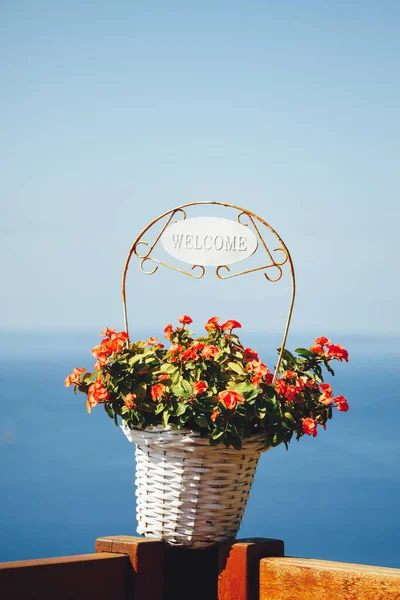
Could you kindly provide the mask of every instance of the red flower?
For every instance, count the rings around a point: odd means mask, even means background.
[[[198,351],[200,351],[204,349],[205,345],[203,342],[198,341],[194,341],[191,345],[192,348]]]
[[[250,348],[246,348],[243,352],[244,354],[244,358],[247,360],[249,358],[253,359],[258,360],[258,353]]]
[[[143,343],[145,343],[147,345],[154,345],[158,340],[158,338],[156,337],[151,337]]]
[[[209,332],[210,332],[216,329],[219,329],[220,327],[218,323],[220,317],[213,317],[209,319],[205,326],[206,331]]]
[[[311,436],[316,437],[317,433],[317,425],[315,421],[311,418],[304,418],[302,422],[302,430],[304,434],[313,435]]]
[[[127,394],[124,401],[124,405],[129,409],[132,409],[136,407],[136,401],[135,403],[136,398],[136,394],[128,393],[130,394]]]
[[[151,387],[151,396],[153,401],[156,402],[158,398],[162,397],[166,389],[164,385],[159,383]]]
[[[337,404],[337,406],[338,410],[342,412],[347,412],[349,408],[347,401],[343,396],[338,396],[332,400]]]
[[[319,385],[322,391],[322,395],[319,398],[319,402],[326,405],[330,405],[332,402],[332,387],[328,384],[323,383]]]
[[[165,334],[165,339],[170,339],[173,329],[172,324],[170,324],[166,326],[164,330]]]
[[[281,379],[277,379],[275,383],[275,388],[280,395],[284,396],[286,393],[287,388],[287,384]]]
[[[329,339],[324,336],[323,336],[314,340],[315,344],[316,344],[319,346],[326,346],[330,344],[331,342]]]
[[[178,316],[178,321],[183,324],[190,324],[194,321],[187,315],[183,315],[179,317]]]
[[[202,352],[202,356],[207,360],[212,360],[219,352],[219,348],[214,345],[207,345],[203,348]]]
[[[332,389],[331,385],[325,383],[321,383],[320,386],[321,389],[323,394],[327,396],[332,396]]]
[[[204,381],[195,381],[194,383],[193,381],[193,386],[195,395],[201,394],[205,392],[205,391],[208,387],[208,384]]]
[[[82,373],[86,372],[86,368],[74,368],[73,372],[65,379],[64,384],[65,387],[69,387],[70,385],[78,383],[79,378]]]
[[[297,401],[299,398],[299,388],[293,385],[288,385],[286,390],[284,394],[285,399],[289,402]]]
[[[218,395],[218,399],[225,404],[226,408],[231,409],[235,408],[236,404],[244,401],[244,397],[238,393],[234,391],[228,390],[227,390],[220,392]]]
[[[217,407],[212,413],[210,417],[211,421],[215,422],[216,418],[220,415],[220,411]]]
[[[225,331],[231,330],[234,328],[240,328],[243,326],[237,321],[233,320],[229,320],[220,326]]]
[[[340,362],[344,359],[347,363],[348,361],[348,353],[343,347],[343,346],[335,344],[333,344],[328,347],[328,351],[327,354],[328,358],[337,358]]]
[[[183,352],[181,356],[181,359],[184,361],[194,360],[198,359],[198,355],[194,349],[190,348],[189,348]]]

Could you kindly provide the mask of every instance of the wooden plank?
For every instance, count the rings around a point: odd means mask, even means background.
[[[102,555],[92,554],[36,560],[0,563],[0,598],[7,600],[65,600],[85,598],[85,600],[128,600],[127,593],[128,589],[130,564],[129,559],[124,555],[105,553]]]
[[[266,558],[260,562],[260,600],[318,600],[322,599],[327,600],[400,600],[400,569],[396,569],[310,559],[286,558]]]
[[[96,552],[100,554],[104,552],[108,553],[127,554],[132,567],[130,583],[131,597],[140,600],[163,600],[164,574],[164,543],[161,541],[132,536],[109,536],[96,539]]]
[[[252,538],[240,540],[230,544],[219,544],[219,551],[218,600],[258,600],[259,596],[259,568],[260,560],[265,557],[284,555],[284,546],[283,541],[274,539],[264,538]]]

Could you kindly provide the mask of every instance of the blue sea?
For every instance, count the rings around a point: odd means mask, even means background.
[[[136,535],[134,487],[134,449],[100,406],[89,416],[85,409],[85,397],[63,387],[64,378],[76,366],[92,367],[90,349],[98,340],[89,334],[27,334],[3,332],[0,345],[0,384],[1,409],[0,432],[0,562],[93,552],[96,537],[108,535]],[[338,364],[336,378],[326,378],[334,386],[334,393],[344,395],[351,405],[348,413],[335,413],[325,433],[321,428],[316,439],[305,437],[291,444],[288,452],[282,447],[268,451],[261,458],[240,532],[241,537],[270,537],[284,540],[287,555],[396,567],[400,568],[399,508],[400,504],[399,377],[400,340],[394,337],[360,337],[336,338],[350,351],[350,363]],[[269,365],[274,365],[274,354],[266,340],[248,337],[245,343],[258,349]],[[288,348],[308,343],[308,336],[292,336]]]

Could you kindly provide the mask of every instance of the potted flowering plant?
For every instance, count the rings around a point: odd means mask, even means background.
[[[287,448],[294,435],[298,441],[303,435],[316,436],[319,427],[325,428],[335,409],[346,413],[348,405],[344,396],[334,396],[331,385],[323,382],[323,367],[333,375],[332,360],[348,361],[348,353],[342,346],[332,343],[325,337],[318,338],[310,349],[298,348],[295,355],[285,349],[278,372],[275,378],[253,349],[244,347],[233,330],[242,327],[236,320],[229,320],[221,325],[219,317],[212,317],[205,325],[206,335],[195,338],[188,327],[193,321],[188,315],[178,317],[179,326],[168,325],[163,332],[170,343],[168,349],[153,336],[145,341],[131,342],[127,334],[106,328],[101,343],[91,351],[96,359],[93,373],[76,367],[63,383],[87,395],[86,407],[89,413],[97,405],[102,403],[108,415],[118,426],[118,417],[122,417],[122,428],[129,441],[136,442],[139,532],[180,545],[199,546],[233,537],[238,530],[252,482],[260,453],[283,443]]]

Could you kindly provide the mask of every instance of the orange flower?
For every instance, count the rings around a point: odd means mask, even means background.
[[[165,374],[160,374],[158,377],[158,381],[162,381],[171,379],[170,378],[170,375],[163,373]]]
[[[125,344],[125,343],[129,338],[128,334],[125,332],[121,332],[117,333],[113,333],[110,339],[109,345],[113,353],[118,353],[122,348]]]
[[[225,331],[231,330],[234,328],[240,328],[243,326],[237,321],[233,320],[229,320],[220,326]]]
[[[218,399],[225,404],[226,408],[230,409],[234,409],[237,403],[244,402],[244,397],[240,394],[234,391],[230,390],[224,390],[218,394]]]
[[[187,315],[183,315],[179,317],[178,316],[178,321],[183,324],[190,324],[194,321]]]
[[[204,381],[200,381],[202,380],[193,382],[194,394],[196,395],[204,393],[207,388],[208,388],[208,384]]]
[[[210,417],[211,421],[215,422],[216,418],[220,415],[220,411],[217,407],[212,413]]]
[[[88,400],[91,407],[95,406],[100,402],[104,402],[109,399],[110,395],[106,389],[102,384],[100,380],[96,380],[88,389]]]
[[[170,339],[173,329],[172,324],[170,324],[166,326],[164,330],[166,340]]]
[[[292,379],[297,377],[296,373],[295,372],[290,370],[286,370],[286,371],[283,376],[288,379]]]
[[[164,385],[159,383],[160,384],[155,384],[151,389],[151,396],[153,401],[156,402],[158,398],[162,397],[164,395],[165,389],[166,389]]]
[[[149,337],[144,343],[151,346],[155,344],[158,340],[158,338],[156,337]]]
[[[212,360],[219,352],[219,348],[214,345],[207,345],[203,348],[202,352],[202,356],[207,360]]]
[[[216,329],[219,329],[220,327],[218,323],[220,319],[220,317],[216,317],[216,316],[209,319],[205,326],[206,331],[209,332],[210,332]]]
[[[314,343],[318,345],[319,346],[326,346],[330,344],[331,342],[329,339],[324,336],[322,336],[314,340]]]
[[[302,429],[304,434],[311,435],[316,438],[317,432],[317,425],[315,421],[311,418],[304,418],[302,422]]]
[[[269,370],[263,362],[259,360],[252,360],[247,363],[246,367],[246,371],[249,373],[254,373],[260,377],[264,377],[268,375],[270,371]]]
[[[337,344],[333,344],[329,346],[328,345],[328,350],[327,354],[328,358],[337,358],[340,362],[344,359],[347,363],[348,361],[348,354],[347,350],[344,349],[343,346]]]
[[[311,346],[310,349],[310,351],[315,353],[318,354],[324,354],[324,348],[321,346]]]
[[[170,347],[169,352],[173,354],[178,354],[183,348],[183,346],[179,344],[174,344]]]
[[[127,394],[124,401],[124,405],[129,409],[132,409],[136,407],[136,403],[135,401],[137,396],[135,395],[137,394],[128,393],[130,394]]]
[[[156,344],[155,347],[159,349],[163,349],[165,347],[164,344],[160,343]]]
[[[116,329],[110,329],[107,327],[106,326],[104,331],[100,333],[100,335],[106,337],[110,337],[112,334],[116,332]]]
[[[65,379],[64,384],[65,387],[69,387],[70,385],[78,383],[79,378],[82,373],[86,372],[86,368],[74,368],[73,372]]]
[[[301,376],[299,379],[302,381],[307,389],[316,389],[318,388],[318,384],[313,379],[309,378],[306,376]]]
[[[342,412],[347,412],[349,409],[349,407],[346,399],[342,396],[337,396],[337,397],[332,400],[337,404],[337,406],[338,410]]]

